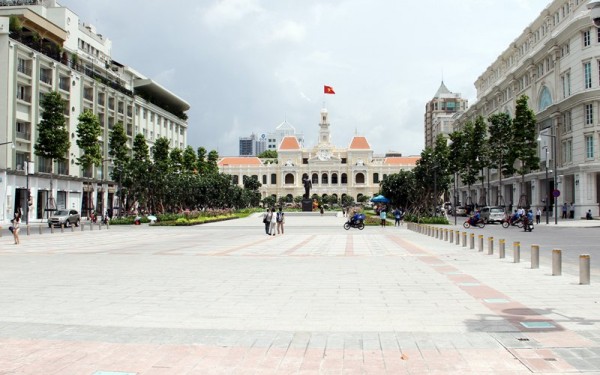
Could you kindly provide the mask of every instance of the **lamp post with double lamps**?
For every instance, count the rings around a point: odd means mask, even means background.
[[[108,194],[107,197],[106,202],[105,204],[104,194],[105,190],[104,188],[105,174],[105,170],[104,166],[105,162],[112,162],[113,158],[102,159],[102,167],[101,165],[102,170],[101,177],[101,192],[102,196],[101,200],[102,206],[102,212],[100,212],[100,213],[104,219],[107,212],[108,202]],[[108,170],[108,166],[106,169]],[[112,203],[111,206],[112,208]]]
[[[554,210],[555,226],[557,223],[557,194],[555,194],[555,191],[558,192],[557,185],[557,173],[558,173],[557,169],[556,146],[556,135],[551,134],[539,133],[537,140],[539,144],[542,140],[541,136],[549,137],[551,138],[552,152],[552,156],[554,163],[553,177],[554,191],[552,192],[554,203]],[[547,150],[547,146],[543,146],[546,147],[546,165],[548,166]],[[547,166],[546,168],[546,179],[547,177]],[[546,210],[547,214],[548,215],[548,210]],[[548,217],[547,218],[547,224],[548,222]]]

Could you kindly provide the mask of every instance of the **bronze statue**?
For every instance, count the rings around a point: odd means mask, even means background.
[[[310,190],[312,186],[312,184],[311,180],[307,177],[306,177],[302,179],[305,190],[304,198],[307,199],[310,197]]]

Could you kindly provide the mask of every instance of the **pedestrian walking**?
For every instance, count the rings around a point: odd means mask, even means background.
[[[12,227],[12,233],[14,238],[15,244],[19,244],[20,242],[19,236],[20,228],[21,215],[19,210],[15,211],[14,216],[12,220],[12,224],[11,229]]]
[[[397,207],[393,212],[394,217],[395,221],[395,226],[400,226],[401,213],[399,209]]]
[[[386,226],[387,216],[385,208],[384,210],[383,208],[380,212],[381,226],[384,227]]]
[[[276,235],[275,230],[276,232],[276,227],[277,221],[276,223],[277,216],[276,218],[275,208],[272,208],[270,214],[270,223],[269,234],[273,236],[274,236]]]
[[[267,208],[266,212],[262,214],[263,219],[263,223],[265,226],[265,231],[268,236],[269,234],[271,218],[270,214],[270,210]]]
[[[536,224],[540,224],[541,216],[541,211],[539,207],[536,212]]]
[[[277,234],[284,234],[284,227],[285,219],[284,212],[282,212],[282,207],[279,207],[279,209],[276,215]]]
[[[570,207],[569,205],[570,216],[568,216],[572,219],[574,219],[575,215],[575,207],[574,202],[571,202]]]
[[[567,202],[565,202],[562,207],[562,214],[561,218],[563,219],[567,219],[567,213],[568,207]]]

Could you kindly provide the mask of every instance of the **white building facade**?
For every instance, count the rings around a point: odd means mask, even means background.
[[[116,182],[110,180],[111,163],[108,153],[108,136],[114,125],[119,122],[123,124],[132,147],[134,137],[141,132],[150,146],[158,137],[168,137],[172,147],[183,148],[187,145],[187,117],[185,113],[190,107],[188,103],[150,79],[111,58],[111,41],[97,32],[92,25],[82,23],[75,13],[51,0],[14,0],[0,4],[0,121],[0,143],[7,143],[0,146],[0,222],[9,220],[16,209],[21,208],[28,220],[45,219],[49,210],[65,208],[85,211],[92,208],[101,213],[116,206]],[[59,92],[68,105],[65,114],[71,145],[66,161],[52,164],[34,155],[34,147],[37,137],[37,125],[41,119],[40,98],[51,91]],[[84,110],[91,110],[98,116],[103,130],[100,141],[104,162],[100,167],[84,171],[75,161],[82,154],[76,143],[78,118]],[[9,32],[10,16],[24,26],[19,33]],[[29,173],[24,172],[28,163]]]
[[[262,185],[260,189],[262,198],[273,196],[277,199],[282,198],[292,199],[304,194],[303,178],[309,178],[313,184],[309,195],[328,196],[335,195],[339,200],[347,195],[358,201],[361,196],[374,197],[379,191],[380,183],[386,176],[404,170],[411,170],[415,167],[418,156],[403,157],[399,156],[375,156],[365,136],[355,135],[348,146],[343,148],[337,147],[331,143],[329,116],[327,109],[321,109],[317,144],[310,148],[305,148],[295,135],[284,136],[277,148],[278,160],[265,160],[254,157],[223,157],[218,162],[220,172],[231,175],[234,183],[243,186],[243,176],[256,177]]]
[[[557,202],[559,207],[566,203],[575,203],[575,218],[583,217],[590,208],[594,216],[599,216],[600,188],[600,160],[599,145],[600,123],[600,29],[593,26],[585,0],[556,0],[551,2],[520,36],[506,49],[476,81],[477,101],[457,120],[457,124],[464,124],[467,120],[474,121],[479,114],[486,118],[491,114],[503,112],[513,117],[518,97],[526,94],[529,98],[529,107],[535,112],[537,121],[537,133],[540,137],[539,154],[541,161],[539,170],[526,176],[524,185],[519,177],[504,178],[500,189],[497,170],[483,171],[484,183],[473,186],[471,192],[462,187],[459,194],[461,203],[483,203],[494,204],[498,201],[502,204],[515,207],[526,202],[535,207],[545,207],[545,198],[553,203],[554,195],[558,195]]]

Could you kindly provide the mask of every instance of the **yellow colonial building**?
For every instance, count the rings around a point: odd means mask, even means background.
[[[304,194],[303,178],[310,178],[312,185],[310,195],[328,196],[333,195],[340,199],[348,194],[357,201],[362,196],[374,197],[379,191],[379,184],[386,176],[400,171],[414,169],[419,156],[402,157],[396,154],[390,154],[383,156],[376,156],[365,136],[355,135],[348,146],[344,148],[337,147],[331,143],[330,128],[327,109],[322,109],[320,115],[318,143],[311,148],[303,148],[295,136],[287,136],[282,139],[277,149],[278,159],[261,159],[257,157],[222,157],[218,163],[220,172],[231,175],[234,183],[243,186],[243,176],[255,176],[262,184],[260,191],[263,198],[270,196],[293,198]]]

